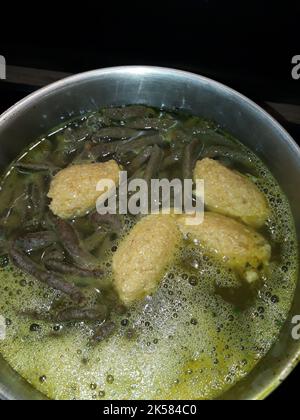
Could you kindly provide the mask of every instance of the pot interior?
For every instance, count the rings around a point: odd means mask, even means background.
[[[264,161],[278,181],[290,202],[296,225],[298,237],[300,233],[300,204],[298,182],[300,178],[300,153],[299,149],[284,130],[269,116],[249,100],[222,85],[204,78],[187,73],[165,69],[145,67],[125,67],[95,71],[74,77],[50,86],[32,95],[4,114],[0,119],[0,165],[1,171],[33,140],[44,135],[54,127],[70,119],[105,106],[115,106],[135,104],[144,104],[157,107],[177,108],[214,120],[252,150]],[[300,346],[291,336],[292,325],[291,320],[294,315],[300,314],[300,287],[298,283],[293,307],[279,339],[265,359],[260,362],[253,372],[224,395],[223,399],[245,399],[262,398],[281,382],[291,369],[296,364]],[[0,395],[10,399],[39,399],[44,398],[9,368],[4,361],[0,359]]]

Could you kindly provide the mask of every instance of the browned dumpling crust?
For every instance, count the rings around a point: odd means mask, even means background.
[[[271,257],[271,246],[264,237],[249,227],[237,221],[226,216],[210,212],[206,212],[204,216],[204,223],[196,225],[188,225],[186,222],[190,216],[182,215],[177,218],[178,224],[182,233],[188,236],[193,240],[198,241],[200,246],[204,248],[208,254],[219,259],[230,267],[239,271],[249,282],[256,279],[255,271],[262,265],[267,265]]]
[[[84,216],[87,212],[95,208],[97,200],[102,195],[97,189],[98,182],[105,179],[111,180],[118,185],[119,175],[121,169],[116,161],[112,160],[102,163],[82,164],[72,165],[58,172],[51,182],[48,197],[52,199],[50,207],[53,213],[63,219],[69,219],[80,216]]]
[[[176,254],[176,250],[182,240],[182,236],[173,216],[169,215],[149,215],[137,223],[120,245],[113,258],[113,267],[115,287],[122,301],[127,305],[154,292],[163,276],[168,265],[171,264]]]
[[[270,215],[270,210],[266,198],[254,183],[247,177],[226,167],[220,163],[212,159],[207,158],[197,162],[194,171],[194,179],[203,179],[205,186],[205,204],[208,210],[238,219],[249,225],[257,228],[263,226]]]

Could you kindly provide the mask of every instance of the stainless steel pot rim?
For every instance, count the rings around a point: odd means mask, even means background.
[[[11,107],[0,116],[0,123],[3,123],[12,116],[22,111],[26,106],[42,97],[66,87],[85,81],[87,79],[97,78],[100,76],[122,73],[122,74],[126,73],[130,76],[142,76],[157,73],[157,74],[166,72],[174,77],[181,76],[191,79],[200,80],[216,87],[220,90],[226,91],[237,97],[241,100],[248,103],[251,107],[255,111],[271,121],[274,126],[281,132],[283,136],[287,138],[289,142],[289,146],[293,148],[295,153],[300,155],[300,148],[294,140],[284,128],[269,114],[262,108],[254,102],[239,92],[221,83],[209,78],[189,72],[166,67],[146,66],[121,66],[117,67],[112,67],[101,69],[93,70],[73,75],[48,85],[29,95]]]
[[[29,95],[11,107],[0,116],[0,125],[6,125],[12,117],[16,116],[28,107],[35,103],[40,99],[66,88],[85,82],[88,79],[96,79],[102,76],[111,75],[125,74],[129,77],[141,77],[151,75],[167,74],[175,79],[179,77],[201,82],[215,87],[218,91],[222,91],[237,98],[242,102],[247,103],[255,114],[263,116],[267,120],[275,127],[279,135],[284,138],[287,147],[300,159],[300,148],[294,140],[284,128],[269,114],[262,108],[254,102],[242,94],[231,88],[221,83],[206,77],[189,72],[166,67],[144,66],[119,66],[88,71],[71,76],[46,86]],[[289,364],[276,375],[265,387],[260,393],[254,394],[248,398],[259,400],[265,398],[273,392],[291,372],[296,366],[300,360],[300,344],[298,348],[291,357]],[[10,392],[6,389],[2,389],[0,384],[0,399],[9,399]]]

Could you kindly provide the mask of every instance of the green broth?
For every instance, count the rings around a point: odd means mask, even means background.
[[[62,294],[41,284],[35,279],[14,268],[6,257],[5,245],[1,245],[0,298],[0,314],[7,320],[7,337],[0,342],[0,351],[9,364],[38,390],[52,399],[209,399],[218,397],[249,373],[266,354],[277,339],[291,306],[296,284],[298,267],[295,227],[288,202],[268,168],[251,152],[212,122],[176,111],[170,112],[150,108],[127,107],[99,111],[57,128],[23,152],[21,163],[51,164],[50,172],[33,172],[11,166],[2,179],[0,197],[1,231],[7,240],[29,231],[37,231],[42,221],[38,209],[28,208],[28,183],[41,183],[44,187],[44,213],[48,211],[47,195],[53,167],[63,167],[86,158],[83,148],[89,142],[96,145],[100,142],[126,141],[132,130],[158,130],[164,141],[164,159],[168,162],[158,176],[170,178],[181,177],[183,148],[195,137],[201,136],[206,150],[218,149],[214,157],[251,177],[266,196],[273,214],[262,232],[274,248],[269,268],[255,287],[237,287],[235,274],[219,263],[205,255],[202,249],[186,240],[173,265],[164,276],[156,293],[121,313],[114,310],[117,300],[113,287],[112,256],[121,240],[138,220],[131,216],[124,217],[123,226],[119,235],[107,235],[104,242],[92,252],[99,259],[106,274],[106,287],[97,279],[68,278],[81,287],[90,305],[109,300],[111,307],[110,320],[117,326],[113,334],[97,344],[91,339],[97,322],[79,322],[57,323],[47,316],[54,308],[71,303]],[[93,233],[93,228],[87,216],[72,221],[83,240]],[[139,151],[131,151],[118,157],[125,170]],[[37,251],[30,256],[38,262],[42,256],[42,251]],[[108,159],[98,155],[97,161]]]

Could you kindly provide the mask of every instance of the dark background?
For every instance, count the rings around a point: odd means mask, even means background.
[[[285,1],[281,2],[267,1],[167,0],[146,2],[148,1],[104,2],[67,3],[43,2],[31,7],[27,2],[0,6],[0,54],[5,56],[8,65],[70,73],[74,73],[103,67],[130,64],[144,64],[165,66],[189,70],[218,80],[240,91],[269,110],[300,143],[300,80],[296,81],[291,78],[292,57],[300,54],[300,2]],[[0,82],[0,112],[38,87],[34,82],[11,80],[8,70],[8,82]],[[300,367],[269,399],[285,399],[296,398],[300,371]],[[284,113],[269,107],[269,102],[286,105]]]

